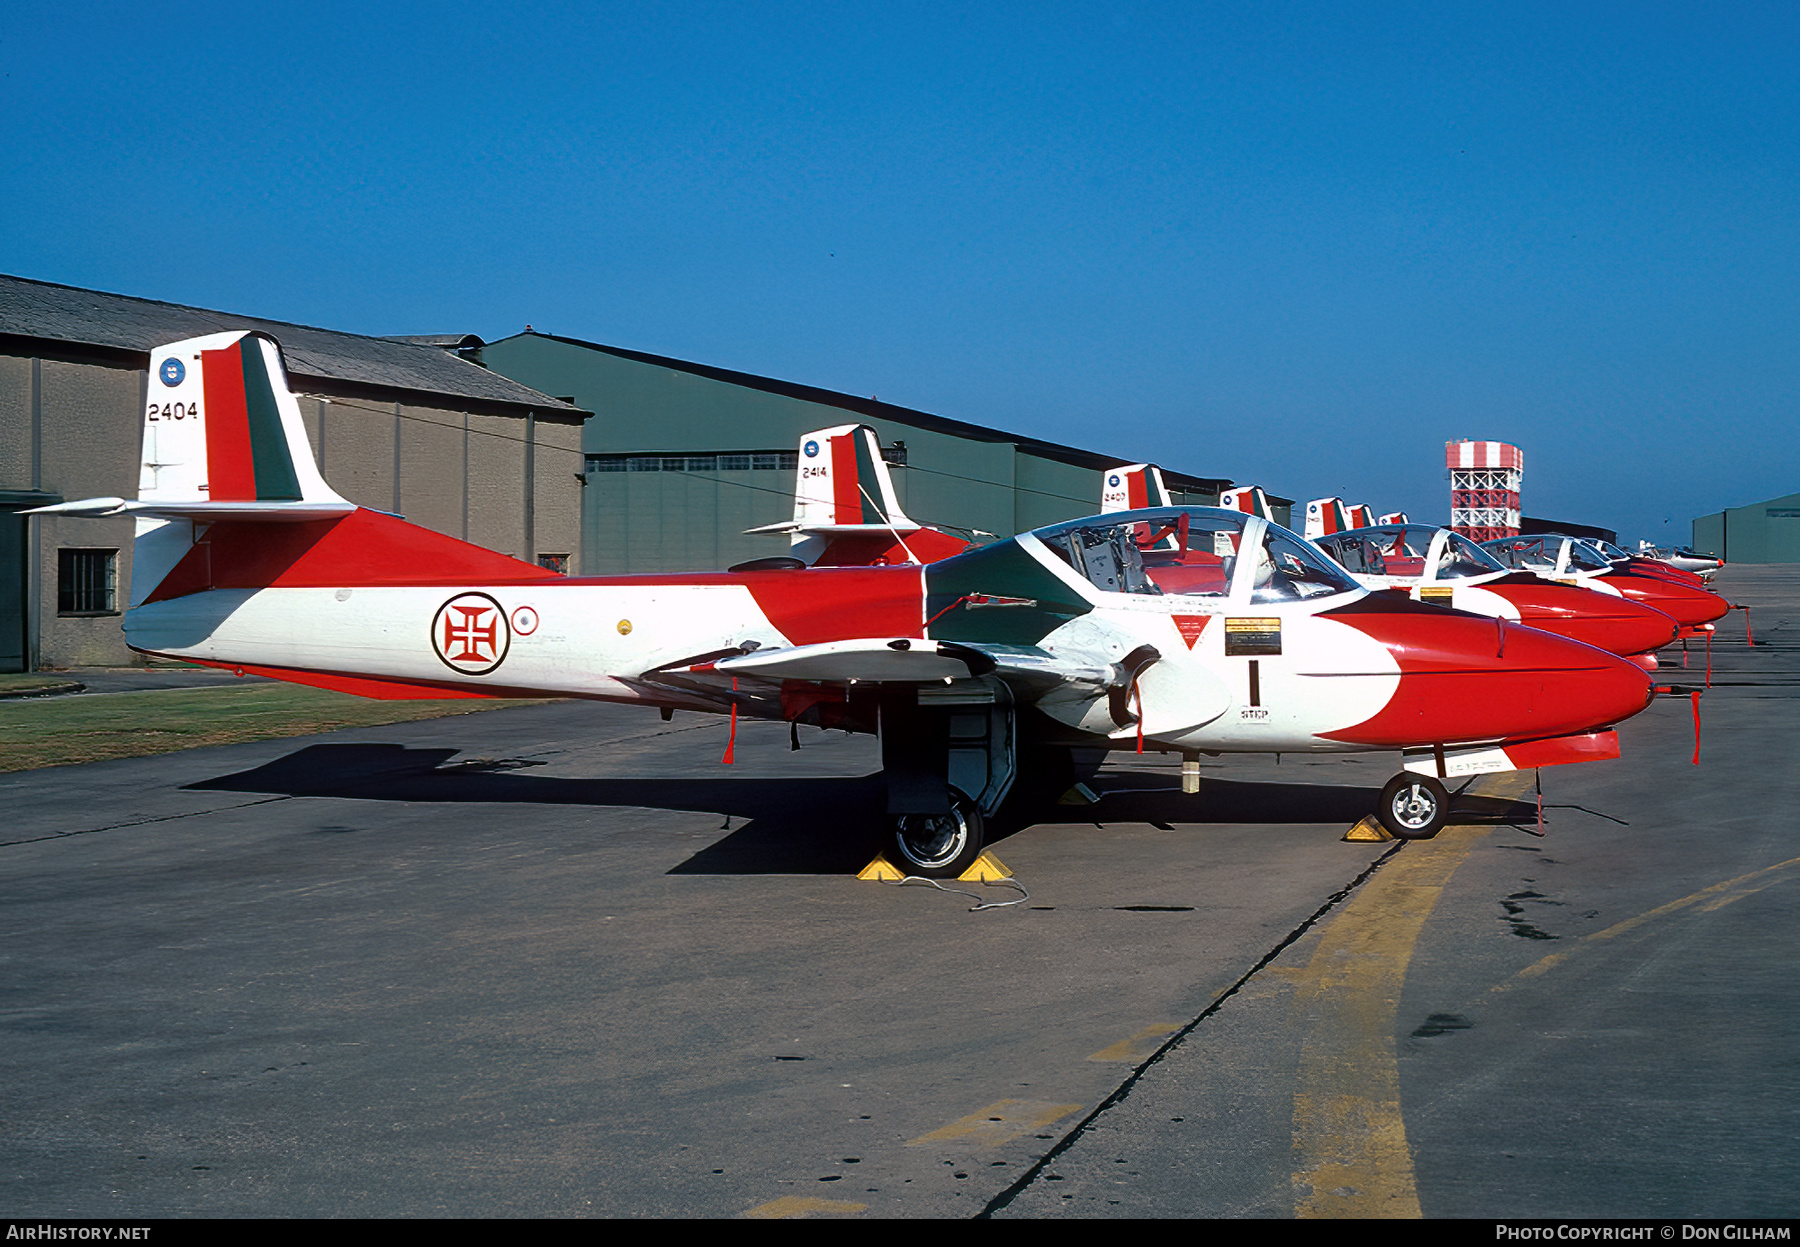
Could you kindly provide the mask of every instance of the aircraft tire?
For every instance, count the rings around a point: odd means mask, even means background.
[[[1436,836],[1446,824],[1449,807],[1449,796],[1443,784],[1433,777],[1408,772],[1396,776],[1384,786],[1376,816],[1388,832],[1399,839],[1422,840]]]
[[[945,815],[899,815],[890,817],[886,849],[891,862],[909,875],[927,878],[956,878],[975,862],[983,848],[984,821],[974,803],[956,790],[951,789],[951,810]]]

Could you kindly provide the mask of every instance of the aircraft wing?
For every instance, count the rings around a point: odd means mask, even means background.
[[[1074,682],[1102,686],[1116,682],[1119,674],[1111,667],[1063,659],[1038,647],[971,644],[903,638],[864,638],[798,646],[760,649],[696,663],[680,670],[695,677],[710,674],[831,682],[934,683],[946,680],[994,675],[1028,698]]]
[[[1055,653],[1037,646],[936,641],[913,638],[861,638],[842,641],[707,654],[647,671],[632,683],[733,705],[768,702],[772,690],[787,681],[869,685],[928,685],[985,676],[1005,683],[1018,703],[1039,705],[1054,718],[1113,735],[1129,734],[1142,720],[1161,729],[1185,728],[1217,716],[1229,700],[1215,679],[1198,690],[1180,676],[1164,691],[1158,650],[1142,644],[1118,660]],[[1142,699],[1136,692],[1141,677],[1149,681]]]

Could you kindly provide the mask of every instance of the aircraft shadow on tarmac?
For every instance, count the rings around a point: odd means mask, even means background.
[[[885,789],[879,774],[848,778],[697,778],[689,776],[579,779],[531,775],[529,760],[470,758],[454,761],[460,750],[382,744],[311,745],[253,769],[185,785],[189,789],[424,803],[493,803],[653,809],[718,815],[729,834],[670,870],[671,874],[844,874],[860,870],[879,848]],[[1354,786],[1208,779],[1198,796],[1183,795],[1161,776],[1104,772],[1091,786],[1101,798],[1093,805],[1037,804],[1003,811],[988,831],[991,844],[1038,824],[1324,824],[1348,827],[1375,808],[1377,790]],[[1457,823],[1520,824],[1536,818],[1531,803],[1464,795],[1452,806]]]

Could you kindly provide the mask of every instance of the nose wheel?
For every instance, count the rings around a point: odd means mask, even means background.
[[[943,815],[904,814],[890,817],[887,840],[891,861],[909,874],[927,878],[956,878],[975,862],[982,850],[984,826],[981,814],[970,799],[953,789],[950,793],[951,809]]]
[[[1381,794],[1377,817],[1385,829],[1396,838],[1412,840],[1429,839],[1438,834],[1446,823],[1449,805],[1449,796],[1444,786],[1434,777],[1407,772],[1395,777],[1387,783]]]

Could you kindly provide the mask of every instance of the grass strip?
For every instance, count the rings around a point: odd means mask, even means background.
[[[0,673],[0,699],[15,696],[30,696],[71,691],[78,687],[78,682],[68,675],[57,673]]]
[[[342,728],[403,722],[539,703],[525,701],[457,699],[438,701],[371,700],[331,691],[281,683],[258,683],[245,685],[0,700],[0,773],[156,754],[206,746],[308,735]]]

